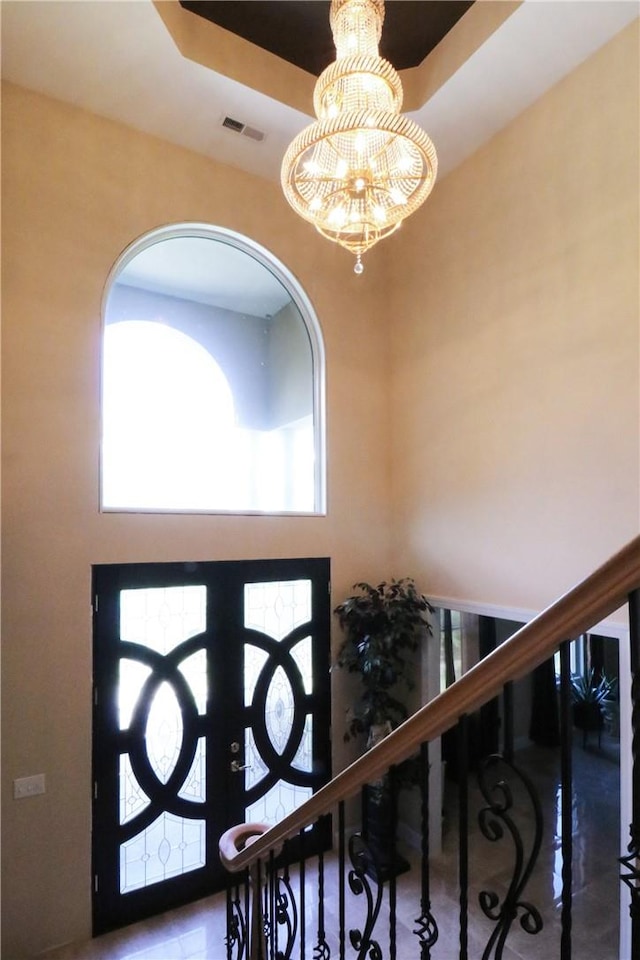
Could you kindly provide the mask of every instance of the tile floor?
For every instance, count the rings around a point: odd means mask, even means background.
[[[617,859],[619,843],[618,772],[615,742],[605,740],[600,751],[593,745],[574,747],[573,960],[618,960],[619,888]],[[225,912],[223,895],[218,895],[76,946],[68,946],[40,956],[44,960],[225,960]],[[516,755],[523,770],[534,772],[543,808],[545,835],[537,866],[523,896],[538,907],[544,918],[544,929],[536,936],[527,935],[517,923],[511,930],[503,955],[504,960],[555,960],[560,954],[560,884],[558,758],[554,750],[530,747]],[[433,960],[454,960],[458,955],[458,918],[456,789],[454,784],[446,785],[443,854],[434,862],[431,874],[432,908],[439,925],[439,938],[432,952]],[[481,885],[474,875],[473,864],[482,864],[482,888],[505,891],[510,876],[514,848],[507,838],[491,843],[475,827],[470,832],[469,959],[479,960],[493,928],[477,905]],[[419,898],[419,869],[413,856],[413,868],[398,880],[397,957],[401,960],[421,956],[414,930]],[[332,958],[337,956],[337,891],[335,858],[329,858],[326,871],[325,925]],[[348,896],[348,928],[360,926],[363,919],[362,897]],[[517,818],[527,845],[529,841],[532,816],[516,803]],[[384,957],[388,955],[388,931],[383,920],[377,934]],[[308,895],[307,931],[315,930],[315,905]],[[471,791],[470,808],[477,811],[482,804],[478,790]],[[307,957],[313,956],[313,936],[307,949]],[[356,957],[356,952],[347,947],[347,957]],[[308,876],[309,892],[314,881]]]

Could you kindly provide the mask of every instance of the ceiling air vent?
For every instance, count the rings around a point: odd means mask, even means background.
[[[242,132],[244,136],[245,136],[256,141],[262,141],[265,136],[264,132],[253,127],[245,126]]]
[[[226,128],[256,141],[262,141],[265,136],[264,132],[249,126],[240,121],[226,115],[222,122],[222,126]]]

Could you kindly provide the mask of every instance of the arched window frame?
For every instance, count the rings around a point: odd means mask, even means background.
[[[325,349],[320,323],[309,298],[291,271],[267,249],[251,239],[227,228],[198,222],[182,222],[157,228],[142,235],[130,243],[116,260],[108,275],[103,293],[101,309],[101,348],[104,341],[108,301],[112,288],[121,272],[142,251],[157,243],[180,237],[197,237],[224,242],[249,255],[268,270],[285,288],[298,309],[308,335],[311,351],[312,371],[314,442],[314,509],[310,511],[296,511],[237,509],[172,509],[107,507],[103,505],[102,486],[102,442],[100,446],[100,484],[99,499],[101,511],[107,513],[152,513],[173,514],[182,513],[248,515],[288,515],[311,516],[326,515],[327,505],[326,478],[326,410],[325,387]],[[100,423],[103,423],[103,386],[101,381],[100,390]]]

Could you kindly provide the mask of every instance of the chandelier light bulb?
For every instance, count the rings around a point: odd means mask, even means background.
[[[314,108],[318,119],[299,134],[291,143],[282,162],[281,181],[286,199],[299,215],[313,224],[322,235],[357,255],[355,273],[363,273],[362,254],[391,233],[426,200],[437,175],[437,156],[431,140],[419,126],[401,114],[402,88],[399,76],[391,64],[379,56],[378,50],[384,16],[384,0],[332,0],[330,18],[337,58],[319,77],[314,92]]]

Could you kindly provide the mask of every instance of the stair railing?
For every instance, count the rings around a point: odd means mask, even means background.
[[[568,713],[568,642],[591,629],[628,603],[631,646],[632,697],[632,810],[631,839],[626,855],[619,859],[627,873],[620,877],[629,888],[632,929],[632,957],[640,957],[640,541],[638,536],[589,576],[510,637],[456,681],[276,825],[241,824],[226,832],[219,840],[220,861],[231,874],[246,874],[245,915],[230,893],[227,942],[228,956],[265,960],[291,956],[294,941],[300,944],[301,929],[289,934],[287,950],[278,948],[273,934],[278,922],[286,926],[291,922],[277,906],[294,899],[287,872],[279,879],[275,862],[287,839],[304,836],[305,829],[338,809],[339,865],[345,872],[344,803],[366,785],[376,781],[401,762],[421,751],[424,775],[429,776],[425,746],[462,721],[463,736],[466,717],[561,650],[563,669],[561,712]],[[564,868],[562,960],[571,957],[571,866]],[[496,935],[482,957],[501,957],[506,933],[516,916],[506,916],[523,905],[515,900],[503,906],[500,922],[502,933]],[[418,932],[423,958],[428,958],[436,936],[427,898],[423,897],[421,916],[416,922],[424,928]],[[371,929],[351,931],[351,944],[358,958],[383,956],[378,943],[372,939]],[[366,857],[357,843],[349,852],[352,866],[349,882],[366,888]],[[345,957],[344,892],[341,881],[340,906],[339,957]],[[319,939],[312,957],[329,958],[328,946]],[[390,958],[395,958],[395,915],[390,921]],[[254,905],[251,911],[252,937],[249,932],[249,886],[253,887]],[[461,932],[460,958],[467,958],[466,931]],[[389,886],[390,902],[395,900],[395,881],[393,877]],[[367,914],[367,924],[380,905],[372,903]],[[570,810],[563,808],[564,827],[570,826]],[[266,877],[272,876],[271,884],[263,888]],[[571,853],[569,838],[564,853]],[[526,930],[527,917],[519,921]],[[304,916],[295,915],[304,927]],[[429,850],[423,846],[423,861]],[[423,833],[428,824],[423,816]],[[563,764],[567,764],[565,743]],[[301,944],[300,957],[306,956]]]

